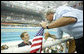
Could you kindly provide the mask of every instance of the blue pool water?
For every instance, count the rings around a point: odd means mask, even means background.
[[[26,28],[1,28],[1,43],[5,42],[16,41],[20,41],[22,39],[20,37],[21,33],[26,31],[26,33],[27,31],[30,37],[31,40],[33,37],[34,37],[41,27],[28,27]],[[47,29],[43,31],[45,32],[44,33],[47,31],[48,31],[53,34],[56,34],[55,29],[51,29],[47,30]],[[43,35],[43,37],[44,37],[44,36]]]

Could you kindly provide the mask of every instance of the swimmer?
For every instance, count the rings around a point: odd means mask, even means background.
[[[22,47],[27,45],[31,45],[32,44],[29,40],[29,36],[27,32],[23,32],[20,36],[23,41],[22,43],[18,44],[18,47]]]
[[[47,32],[43,35],[45,36],[44,39],[47,40],[49,36],[50,37],[53,38],[55,41],[56,37],[56,36],[51,34],[48,32]]]

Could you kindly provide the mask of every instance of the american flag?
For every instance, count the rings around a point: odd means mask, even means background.
[[[30,49],[30,53],[37,53],[39,50],[40,52],[39,53],[41,53],[42,49],[42,43],[43,37],[42,37],[44,32],[44,28],[42,27],[38,32],[34,38],[33,37],[32,44]]]

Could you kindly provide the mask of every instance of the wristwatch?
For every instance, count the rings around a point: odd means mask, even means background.
[[[46,27],[48,29],[49,29],[47,25]]]

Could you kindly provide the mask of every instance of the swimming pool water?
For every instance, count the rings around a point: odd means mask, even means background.
[[[13,41],[17,41],[22,40],[20,37],[21,33],[26,31],[26,33],[27,31],[30,37],[31,40],[33,37],[34,37],[41,27],[27,27],[25,28],[1,28],[1,43],[6,42]],[[47,31],[48,31],[53,34],[56,34],[55,29],[48,29],[50,30],[46,29],[45,28],[44,33]],[[43,37],[44,37],[44,36],[43,35]]]

